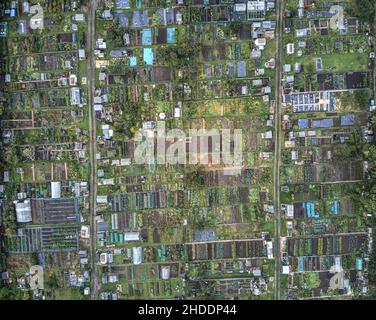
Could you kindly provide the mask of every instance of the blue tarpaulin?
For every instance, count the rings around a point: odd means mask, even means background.
[[[118,18],[119,23],[120,27],[124,28],[127,27],[128,27],[128,19],[125,14],[124,12],[114,12],[114,17]]]
[[[128,9],[130,8],[129,4],[129,0],[115,0],[115,5],[117,9]]]
[[[298,272],[302,272],[304,271],[303,264],[303,257],[298,257]]]
[[[175,16],[174,12],[174,8],[167,8],[166,11],[166,23],[169,24],[174,24],[175,20],[174,18]]]
[[[328,128],[333,126],[333,119],[323,119],[319,120],[313,120],[312,123],[312,128],[320,128],[320,127],[324,128]]]
[[[237,64],[237,71],[238,77],[246,77],[246,65],[245,61],[239,61]]]
[[[315,203],[313,202],[303,202],[302,205],[303,210],[304,208],[306,209],[307,217],[310,218],[319,218],[319,214],[315,209]]]
[[[345,126],[354,125],[355,120],[355,116],[352,114],[348,114],[350,115],[345,115],[341,116],[341,126]]]
[[[334,107],[335,95],[336,94],[332,93],[330,95],[330,100],[329,111],[334,111]]]
[[[298,121],[298,125],[300,129],[303,129],[308,128],[308,119],[299,119]]]
[[[335,215],[338,215],[339,213],[339,202],[338,200],[334,200],[332,205],[331,210]]]
[[[149,23],[147,11],[134,11],[133,16],[132,23],[133,27],[147,26]]]
[[[137,58],[135,56],[131,56],[133,57],[130,57],[130,66],[136,66],[137,64]]]
[[[148,28],[142,30],[142,45],[152,45],[152,30]]]
[[[356,260],[356,269],[359,271],[363,270],[362,269],[363,264],[362,259],[358,257]]]
[[[143,57],[144,63],[148,65],[152,65],[154,61],[154,56],[152,48],[144,48],[143,51]]]
[[[172,44],[175,43],[175,28],[167,28],[167,42],[168,44]]]

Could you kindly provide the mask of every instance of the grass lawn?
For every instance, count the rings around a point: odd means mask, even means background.
[[[287,231],[286,220],[284,219],[282,219],[280,227],[280,232],[282,237],[287,236]]]
[[[56,300],[83,300],[86,298],[80,293],[79,289],[75,288],[61,288],[63,289],[58,289],[54,290],[56,296]]]
[[[368,69],[368,56],[363,53],[345,53],[347,54],[327,55],[323,55],[323,63],[325,67],[336,66],[337,69],[333,71],[341,71],[339,72],[348,71],[362,71]]]
[[[306,56],[298,57],[294,56],[290,56],[286,58],[286,63],[296,63],[294,62],[302,63],[303,67],[303,71],[309,69],[308,65],[313,65],[316,71],[316,59],[320,57],[322,58],[324,67],[337,67],[333,70],[324,70],[321,72],[337,72],[360,71],[364,71],[368,70],[368,55],[365,53],[344,53],[346,54],[341,54]]]
[[[274,235],[274,230],[275,228],[274,221],[268,221],[263,223],[261,228],[259,229],[262,230],[264,232],[268,232],[272,235]]]

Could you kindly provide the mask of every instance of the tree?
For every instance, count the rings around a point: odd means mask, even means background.
[[[351,0],[349,1],[349,5],[347,8],[347,12],[352,16],[357,17],[361,22],[368,23],[374,30],[375,26],[374,23],[375,19],[375,15],[376,3],[374,0]]]
[[[232,35],[237,36],[238,36],[242,28],[242,23],[240,22],[231,21],[229,25],[229,29]]]
[[[184,114],[186,117],[187,118],[191,118],[195,116],[197,116],[197,108],[198,106],[196,102],[191,101],[187,101],[184,106],[183,111],[184,109]]]
[[[56,289],[60,287],[58,279],[55,273],[52,273],[50,277],[48,278],[47,283],[48,287],[50,287],[52,289]]]
[[[199,167],[197,167],[191,172],[186,174],[185,179],[187,185],[195,187],[204,187],[205,185],[205,174],[203,170]]]
[[[376,284],[376,245],[372,245],[372,250],[370,254],[370,258],[368,266],[368,273],[369,281],[374,284]],[[373,232],[373,237],[372,235],[373,241],[374,244],[376,241],[376,234],[375,232]]]
[[[30,295],[28,291],[23,291],[17,288],[13,285],[9,285],[11,286],[6,286],[0,287],[0,300],[28,300],[30,299]]]
[[[178,46],[166,46],[161,48],[159,52],[159,56],[164,62],[169,64],[173,67],[186,67],[191,66],[193,61],[199,56],[201,48],[201,44],[196,42],[188,41],[187,42]]]
[[[121,107],[122,114],[122,118],[121,121],[117,122],[120,125],[115,125],[116,128],[118,132],[126,136],[130,139],[133,138],[133,137],[139,126],[141,119],[141,111],[140,107],[137,103],[129,102],[125,102]]]
[[[3,225],[8,235],[12,235],[16,234],[17,228],[18,227],[17,225],[16,216],[13,210],[9,212],[6,212],[4,215],[3,221]]]
[[[359,295],[357,298],[360,300],[376,300],[376,288],[374,288],[370,287],[366,295]]]
[[[315,73],[315,66],[314,62],[311,62],[306,65],[305,66],[304,70],[306,74],[310,74],[311,75]]]
[[[364,109],[362,108],[368,107],[369,101],[371,99],[372,91],[369,89],[364,89],[362,90],[358,90],[354,92],[354,97],[356,102],[359,107],[359,109]]]
[[[354,156],[357,150],[355,145],[349,144],[344,144],[341,146],[336,147],[338,148],[334,148],[334,153],[333,157],[336,159],[341,160],[351,160]]]

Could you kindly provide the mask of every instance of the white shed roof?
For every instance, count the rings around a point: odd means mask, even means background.
[[[134,247],[132,248],[133,264],[137,265],[142,263],[142,247]]]
[[[164,280],[168,280],[170,277],[170,266],[163,266],[161,269],[161,278]]]
[[[138,232],[124,232],[124,240],[125,242],[130,241],[139,241],[140,239],[140,233]]]
[[[17,220],[17,222],[22,223],[32,222],[31,208],[30,201],[28,200],[23,201],[25,202],[16,202],[15,205]]]
[[[61,182],[51,182],[51,198],[61,198]]]

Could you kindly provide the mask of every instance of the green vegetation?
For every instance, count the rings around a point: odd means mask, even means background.
[[[376,219],[374,216],[372,219],[372,231],[373,229],[372,238],[373,243],[369,258],[368,269],[369,289],[366,296],[362,297],[358,297],[361,299],[369,299],[376,300],[376,244],[376,231],[375,233],[376,227]]]
[[[361,206],[363,213],[369,213],[374,214],[376,211],[376,144],[370,145],[364,145],[364,157],[368,160],[370,168],[368,171],[370,178],[365,181],[363,186],[357,188],[353,197],[354,201],[356,201]]]
[[[174,67],[190,67],[198,55],[201,49],[201,45],[198,43],[188,43],[188,42],[178,46],[170,46],[162,47],[159,52],[159,56],[161,61]]]
[[[368,23],[373,29],[375,28],[374,21],[375,23],[376,6],[376,2],[373,0],[350,0],[350,5],[348,8],[348,13],[352,16],[357,17],[360,21]]]
[[[205,174],[202,168],[200,167],[195,167],[193,171],[189,173],[185,176],[185,184],[194,188],[203,187],[205,186]]]
[[[360,26],[348,23],[348,34],[329,29],[323,11],[329,10],[322,0],[304,9],[304,18],[298,18],[297,0],[287,0],[281,3],[292,9],[292,31],[287,33],[267,21],[276,21],[276,12],[272,9],[259,13],[234,13],[233,2],[176,5],[170,1],[129,1],[129,10],[115,9],[113,1],[100,1],[95,20],[95,40],[104,39],[107,49],[95,50],[97,66],[91,71],[90,61],[77,58],[77,49],[85,49],[86,56],[91,55],[88,27],[88,1],[78,1],[78,9],[72,10],[70,1],[40,0],[45,9],[47,29],[40,31],[30,31],[20,37],[17,33],[18,16],[29,19],[20,11],[16,19],[4,17],[9,23],[10,37],[0,40],[0,49],[8,55],[1,65],[1,74],[11,74],[11,81],[4,83],[5,94],[0,97],[2,125],[12,133],[10,140],[2,145],[0,167],[10,173],[10,180],[5,182],[2,236],[12,236],[7,249],[32,250],[41,253],[9,254],[8,261],[1,260],[0,269],[11,271],[12,285],[0,288],[0,299],[29,299],[31,293],[19,289],[12,284],[45,256],[45,298],[76,300],[89,298],[75,282],[90,286],[84,271],[91,269],[92,259],[85,268],[76,251],[80,222],[64,227],[64,223],[50,228],[48,205],[37,215],[38,205],[32,202],[33,223],[17,225],[13,201],[24,191],[28,198],[52,197],[50,181],[62,181],[62,198],[75,197],[80,199],[80,221],[90,225],[94,207],[105,223],[98,226],[108,229],[94,250],[114,254],[113,266],[99,266],[90,272],[101,284],[100,293],[118,291],[120,298],[176,298],[229,299],[238,298],[270,299],[274,297],[275,281],[280,281],[282,299],[290,290],[300,298],[325,293],[335,297],[340,293],[323,287],[318,267],[327,270],[334,264],[334,256],[341,256],[347,279],[354,268],[356,256],[364,258],[364,232],[370,224],[368,213],[376,217],[376,144],[364,144],[371,90],[366,88],[342,92],[349,87],[365,87],[370,81],[370,47],[364,24],[375,25],[375,0],[351,0],[349,13],[365,22]],[[209,166],[138,165],[133,162],[134,136],[138,129],[164,117],[160,113],[165,115],[167,129],[243,129],[243,147],[241,175],[231,175],[224,164]],[[283,265],[289,263],[294,276],[279,274],[279,252],[274,251],[274,259],[268,259],[270,241],[285,244]],[[287,99],[277,105],[281,93],[302,93],[299,110],[291,109]],[[293,215],[276,219],[279,188],[283,186],[279,201],[296,209]],[[376,249],[372,249],[368,268],[371,285],[376,284]],[[91,123],[89,99],[88,82],[95,86],[95,123]],[[287,42],[295,44],[295,53],[281,58],[276,48],[281,34],[281,54],[286,51]],[[332,126],[314,130],[312,120],[332,118]],[[80,87],[81,101],[71,106],[69,90]],[[355,124],[342,125],[340,116],[354,114]],[[275,159],[276,136],[283,149],[281,159]],[[296,272],[298,256],[304,256],[304,272]],[[89,250],[91,240],[80,239],[79,250]],[[71,20],[76,13],[85,14],[85,23]],[[39,237],[36,226],[47,224],[46,233]],[[296,29],[309,29],[310,33],[298,38]],[[319,88],[334,92],[326,96],[314,93]],[[281,184],[273,176],[280,164]],[[321,56],[323,67],[318,73],[315,62]],[[89,196],[93,189],[97,189],[98,203]],[[78,84],[63,83],[74,74]],[[369,172],[363,173],[363,160],[369,161]],[[302,119],[307,119],[306,131],[299,127]],[[113,20],[102,15],[109,7]],[[15,236],[18,228],[26,230],[23,236]],[[278,119],[283,119],[283,132],[279,132]],[[284,64],[291,64],[291,71],[282,70]],[[39,239],[43,239],[43,248],[36,249]],[[96,143],[96,154],[92,156],[93,147],[89,141]],[[283,239],[275,238],[277,226]],[[283,73],[282,86],[276,73]],[[93,75],[83,86],[82,79]],[[89,124],[98,130],[89,133]],[[294,289],[289,288],[290,281],[294,280]],[[291,237],[286,238],[288,224]],[[40,251],[58,250],[52,253]]]
[[[4,286],[0,287],[0,300],[29,300],[30,298],[30,296],[29,291],[23,291],[13,285],[6,285],[8,286]]]
[[[46,282],[46,284],[49,288],[54,289],[56,289],[60,287],[59,282],[59,280],[56,274],[57,273],[52,273],[48,278]]]
[[[54,292],[56,296],[54,297],[58,300],[83,300],[84,298],[84,297],[80,291],[80,289],[74,288],[64,288],[60,289],[56,289]]]

